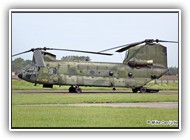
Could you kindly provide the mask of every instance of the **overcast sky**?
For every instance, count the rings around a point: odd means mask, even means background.
[[[12,13],[12,53],[14,54],[34,48],[39,47],[59,48],[68,49],[74,49],[92,51],[100,51],[105,49],[114,47],[143,40],[148,38],[153,39],[158,39],[167,40],[178,41],[178,13],[142,13],[137,13]],[[90,56],[92,61],[111,62],[122,62],[124,57],[124,53],[116,53],[114,50],[107,53],[114,53],[114,56],[105,56],[90,54],[67,52],[53,51],[49,51],[57,55],[57,59],[61,59],[62,56],[71,55],[77,55]],[[168,51],[168,66],[178,66],[178,44],[166,43],[161,43],[167,47]],[[32,59],[32,53],[30,53],[19,56],[25,59]],[[15,59],[16,57],[12,58]]]

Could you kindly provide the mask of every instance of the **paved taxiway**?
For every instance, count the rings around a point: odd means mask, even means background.
[[[32,107],[41,106],[86,106],[90,107],[93,106],[97,106],[101,107],[99,106],[115,107],[138,107],[153,108],[178,108],[178,102],[150,102],[148,103],[83,103],[77,104],[79,103],[75,104],[38,104],[22,105],[14,105],[17,106],[34,106]]]
[[[97,93],[102,94],[136,94],[129,90],[115,90],[117,91],[109,90],[84,90],[82,93],[69,93],[68,90],[14,90],[11,92],[16,93],[28,94],[33,93],[48,93],[52,94],[50,93],[55,94],[53,93],[68,94],[68,93],[71,94],[94,94],[92,93],[99,94]],[[151,93],[154,94],[178,94],[178,91],[173,91],[170,90],[166,91],[160,91],[157,93]],[[142,93],[145,94],[147,93]]]
[[[39,104],[21,105],[15,105],[18,106],[99,106],[116,107],[137,107],[154,108],[178,108],[178,102],[150,102],[146,103],[140,102],[142,103],[89,103],[71,104]],[[41,94],[45,93],[52,94],[137,94],[130,91],[122,90],[111,91],[113,90],[108,91],[110,90],[86,90],[82,92],[84,93],[70,93],[66,90],[13,90],[12,93],[21,94]],[[157,93],[150,93],[153,94],[178,94],[178,91],[160,91]],[[142,94],[146,94],[148,93],[144,93]]]

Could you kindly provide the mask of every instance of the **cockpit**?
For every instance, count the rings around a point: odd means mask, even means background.
[[[34,82],[35,81],[37,76],[38,76],[40,69],[41,68],[37,66],[33,64],[34,65],[30,65],[26,66],[26,68],[22,71],[23,72],[19,74],[18,77],[25,80],[30,82]]]
[[[24,71],[25,72],[31,73],[35,73],[39,72],[40,68],[41,67],[37,67],[36,65],[30,65],[26,66],[26,67]]]

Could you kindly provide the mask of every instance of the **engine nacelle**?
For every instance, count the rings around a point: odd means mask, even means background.
[[[132,67],[144,66],[153,65],[153,60],[132,60],[128,62],[128,65]]]

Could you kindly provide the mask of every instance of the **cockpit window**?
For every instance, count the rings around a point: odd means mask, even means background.
[[[40,67],[38,67],[38,71],[40,71]]]
[[[50,68],[49,70],[49,74],[57,74],[57,69],[55,68]]]
[[[26,67],[26,71],[29,72],[33,72],[34,71],[36,67],[34,65],[30,65]]]

